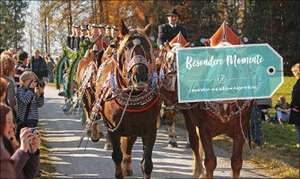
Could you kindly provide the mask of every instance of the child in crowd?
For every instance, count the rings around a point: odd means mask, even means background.
[[[17,129],[18,133],[22,127],[37,127],[38,122],[39,118],[38,108],[42,107],[44,103],[44,89],[45,88],[40,85],[37,77],[33,72],[29,71],[24,71],[20,77],[20,87],[18,87],[17,92],[18,110],[17,117],[18,131]]]
[[[283,122],[288,122],[290,113],[290,107],[288,103],[286,102],[286,98],[284,96],[280,96],[278,99],[278,101],[275,107],[277,118],[278,121],[281,125],[282,123]]]

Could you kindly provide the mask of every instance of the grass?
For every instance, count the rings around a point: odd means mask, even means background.
[[[285,96],[287,101],[290,103],[291,99],[291,92],[294,85],[296,81],[297,80],[293,77],[284,77],[284,82],[283,84],[276,92],[272,97],[272,105],[271,114],[273,114],[275,113],[275,109],[274,108],[278,100],[279,96]]]
[[[264,136],[264,143],[261,147],[257,147],[253,150],[250,150],[248,146],[244,145],[244,151],[243,155],[245,160],[247,160],[256,165],[256,167],[262,170],[266,173],[274,177],[287,178],[300,178],[300,149],[296,147],[297,141],[296,137],[296,133],[294,125],[286,124],[281,125],[276,123],[272,123],[262,122],[262,129]],[[273,117],[275,113],[274,108],[277,102],[278,97],[282,95],[286,97],[287,100],[290,104],[291,98],[291,92],[296,80],[294,77],[284,77],[284,83],[276,92],[272,97],[272,108],[270,112]],[[214,145],[218,146],[228,152],[228,156],[230,157],[232,149],[232,140],[224,135],[221,135],[214,138]],[[184,120],[180,117],[179,125],[183,126]]]

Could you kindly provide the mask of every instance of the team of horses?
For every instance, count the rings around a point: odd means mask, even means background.
[[[232,172],[233,178],[239,178],[241,167],[242,169],[242,151],[245,141],[247,141],[249,120],[252,105],[252,101],[243,101],[237,100],[233,101],[211,102],[187,103],[178,103],[177,96],[177,79],[176,56],[176,49],[190,46],[179,33],[170,43],[166,43],[161,50],[159,60],[156,60],[149,37],[151,26],[149,25],[142,29],[138,29],[129,30],[122,21],[120,24],[120,31],[121,39],[117,47],[107,49],[104,53],[101,59],[101,65],[97,67],[96,62],[96,58],[92,50],[88,50],[84,58],[82,58],[77,67],[76,82],[78,86],[77,93],[83,104],[83,110],[87,117],[86,126],[92,141],[98,141],[102,136],[100,119],[103,120],[108,132],[107,133],[112,145],[112,158],[115,164],[115,178],[122,178],[133,175],[131,152],[137,137],[141,137],[143,145],[143,154],[141,164],[142,171],[145,178],[150,178],[153,167],[152,156],[152,151],[155,143],[157,130],[157,123],[160,117],[160,110],[163,102],[166,106],[172,106],[178,110],[183,114],[188,132],[190,145],[193,153],[193,174],[195,178],[204,177],[212,178],[214,169],[216,168],[216,157],[214,153],[212,142],[212,138],[220,134],[225,134],[233,139],[233,147],[231,160]],[[206,170],[206,175],[204,175],[204,165]]]

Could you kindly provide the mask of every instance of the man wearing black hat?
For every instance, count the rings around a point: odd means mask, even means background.
[[[171,41],[180,31],[186,40],[187,40],[187,36],[185,28],[177,24],[178,22],[179,15],[175,8],[172,11],[166,14],[166,15],[168,19],[168,23],[160,25],[159,24],[158,31],[158,35],[157,44],[161,49],[165,42],[167,42]]]

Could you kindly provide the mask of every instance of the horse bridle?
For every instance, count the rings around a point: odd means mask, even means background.
[[[134,40],[133,38],[132,42],[134,45],[131,49],[129,57],[130,60],[129,61],[126,70],[127,74],[126,78],[129,78],[129,75],[131,70],[134,66],[138,64],[142,64],[148,67],[149,63],[152,59],[147,60],[146,55],[146,51],[144,47],[141,43],[141,40],[137,37],[142,37],[142,35],[138,34],[133,34]],[[139,47],[142,49],[143,55],[133,55],[134,52],[137,47]],[[121,65],[120,59],[121,61],[121,55],[120,55],[124,50],[123,48],[119,54],[117,54],[117,62]],[[151,48],[150,42],[146,39],[149,44],[148,44]],[[151,53],[150,55],[150,59],[152,57]],[[121,69],[119,65],[119,70],[120,72],[120,68]],[[124,48],[126,48],[125,46]]]

